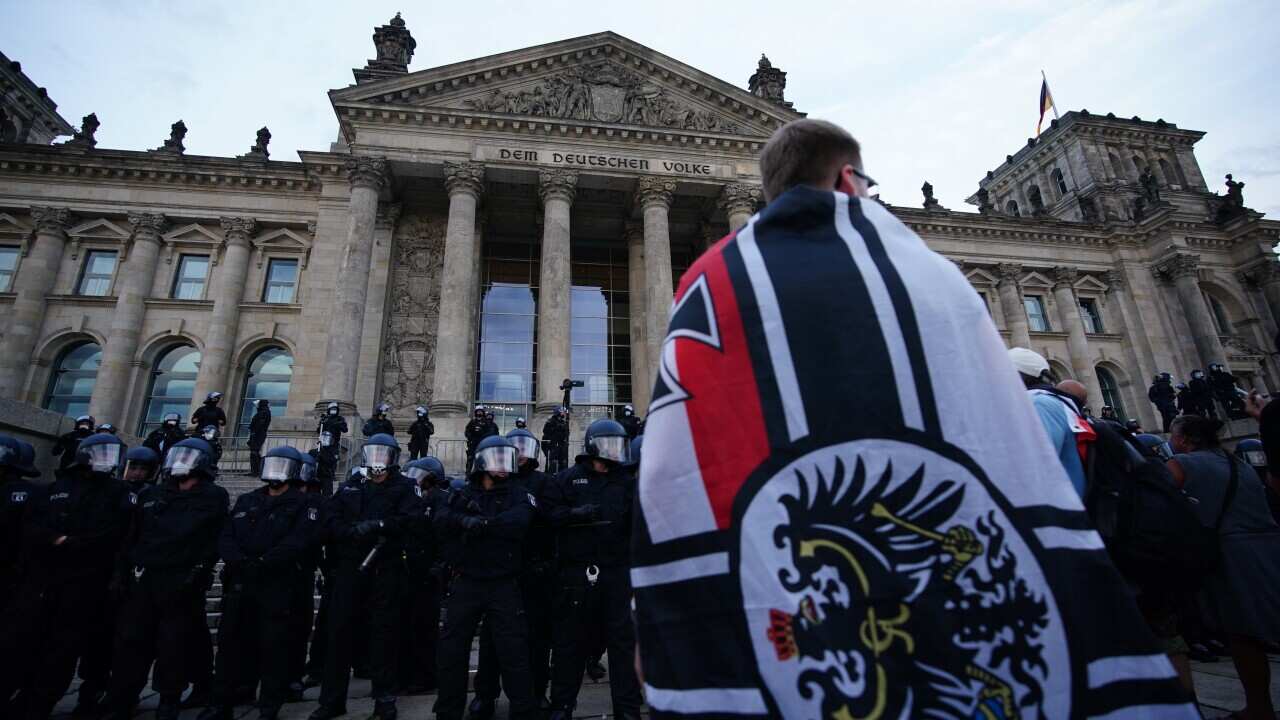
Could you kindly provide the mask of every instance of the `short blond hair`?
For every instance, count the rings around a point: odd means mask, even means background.
[[[775,131],[760,154],[760,166],[765,200],[770,201],[797,185],[807,185],[829,189],[834,187],[839,169],[846,164],[861,168],[860,145],[848,132],[834,123],[815,119],[800,119],[787,124]]]

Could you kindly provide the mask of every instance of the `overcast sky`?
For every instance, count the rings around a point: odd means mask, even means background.
[[[1045,70],[1060,111],[1085,108],[1094,113],[1164,120],[1209,133],[1196,149],[1202,171],[1215,191],[1228,171],[1245,181],[1247,205],[1280,216],[1280,80],[1280,2],[1239,2],[1164,0],[1057,2],[998,0],[935,2],[701,2],[697,0],[488,2],[371,1],[353,2],[189,2],[0,0],[0,48],[49,93],[72,125],[90,111],[99,115],[98,147],[142,150],[160,145],[174,120],[185,120],[189,154],[232,155],[247,152],[257,127],[270,126],[273,158],[294,160],[298,149],[327,150],[337,128],[325,91],[353,83],[350,70],[374,55],[370,31],[400,10],[418,43],[411,71],[609,29],[743,88],[762,51],[788,75],[787,98],[808,115],[838,121],[863,142],[867,172],[881,182],[883,196],[894,204],[919,205],[921,182],[929,179],[943,205],[961,209],[981,177],[1034,135],[1041,68]]]

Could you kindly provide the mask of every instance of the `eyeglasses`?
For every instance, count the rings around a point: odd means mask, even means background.
[[[868,189],[878,185],[877,181],[856,168],[850,166],[853,174],[864,181],[866,184]],[[838,189],[841,183],[843,168],[838,172],[835,182],[835,188]]]

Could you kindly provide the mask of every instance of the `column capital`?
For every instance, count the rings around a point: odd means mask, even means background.
[[[64,235],[72,222],[74,217],[68,208],[62,207],[32,206],[30,211],[35,227],[36,233]]]
[[[1200,256],[1196,254],[1184,253],[1177,253],[1157,263],[1154,270],[1159,274],[1165,275],[1174,280],[1186,277],[1193,277],[1198,278]]]
[[[1240,270],[1237,274],[1237,278],[1242,284],[1249,283],[1254,284],[1260,287],[1271,285],[1280,281],[1280,262],[1268,259],[1249,267]]]
[[[997,276],[997,287],[1011,282],[1016,288],[1020,283],[1020,279],[1023,272],[1023,265],[1016,263],[1000,263],[995,268],[995,273]]]
[[[667,177],[655,176],[641,176],[638,181],[636,193],[636,197],[642,208],[654,205],[660,205],[665,208],[669,208],[672,203],[676,186],[675,181]]]
[[[743,183],[731,183],[723,186],[717,201],[718,207],[728,215],[737,212],[754,213],[759,202],[762,197],[762,191],[760,187]]]
[[[160,235],[167,223],[167,218],[161,213],[128,213],[128,220],[132,231],[131,238],[148,240],[159,242]]]
[[[561,199],[572,204],[576,193],[576,186],[578,179],[578,172],[574,170],[560,169],[544,169],[539,172],[539,192],[541,199],[545,203],[552,199]]]
[[[345,164],[348,175],[349,181],[353,188],[362,187],[379,190],[383,187],[387,179],[387,167],[385,158],[377,157],[355,156],[346,159]]]
[[[643,243],[643,224],[629,219],[624,226],[624,238],[630,246],[630,244]]]
[[[1114,292],[1122,290],[1127,286],[1128,282],[1127,278],[1123,270],[1116,268],[1104,272],[1101,277],[1103,281],[1107,286],[1107,292]]]
[[[229,245],[248,245],[249,239],[254,233],[256,229],[256,219],[249,217],[221,217],[220,222],[225,242]]]
[[[1056,290],[1062,287],[1074,288],[1074,283],[1079,279],[1079,272],[1077,268],[1068,266],[1056,266],[1051,269],[1050,274],[1054,282],[1053,288]]]
[[[461,193],[469,194],[478,199],[484,192],[485,169],[482,164],[474,162],[455,162],[445,161],[444,166],[444,180],[447,192],[451,196]]]

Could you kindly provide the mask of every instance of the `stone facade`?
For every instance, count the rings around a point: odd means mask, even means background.
[[[74,131],[48,102],[41,122],[53,135],[30,134],[0,145],[0,249],[16,248],[16,266],[0,303],[0,397],[43,405],[65,350],[88,341],[103,349],[89,408],[129,430],[140,428],[159,356],[178,344],[192,345],[202,356],[189,389],[195,404],[210,390],[224,391],[235,423],[250,365],[263,348],[281,348],[293,357],[287,412],[274,427],[309,433],[316,404],[336,400],[355,416],[386,400],[405,428],[415,405],[430,404],[446,460],[460,453],[461,428],[482,391],[490,331],[483,296],[518,271],[537,305],[513,314],[531,354],[516,411],[531,414],[534,428],[561,400],[561,380],[595,372],[625,378],[593,413],[627,401],[644,411],[677,276],[707,244],[746,223],[762,202],[757,155],[774,129],[801,116],[785,98],[786,74],[763,57],[744,90],[610,32],[409,73],[415,42],[400,17],[374,31],[376,58],[355,71],[356,84],[330,92],[340,134],[330,151],[299,151],[299,162],[271,159],[264,127],[247,154],[234,158],[187,156],[180,121],[155,151],[135,152],[97,148],[92,115],[66,143],[49,143]],[[1095,407],[1112,400],[1150,427],[1156,420],[1144,393],[1152,375],[1224,362],[1251,387],[1280,387],[1272,346],[1280,313],[1280,277],[1273,252],[1280,226],[1245,207],[1238,185],[1221,197],[1209,191],[1192,151],[1201,134],[1164,123],[1102,116],[1071,112],[981,180],[969,213],[941,208],[927,183],[922,208],[889,208],[937,250],[955,261],[983,296],[1006,340],[1046,354],[1058,375],[1084,381]],[[600,317],[625,343],[599,342],[610,369],[584,369],[576,277],[608,294],[620,317]],[[85,293],[86,259],[97,250],[117,253],[102,293]],[[290,298],[271,294],[271,260],[296,261],[297,279]],[[178,292],[185,257],[207,257],[208,269],[198,292]]]

